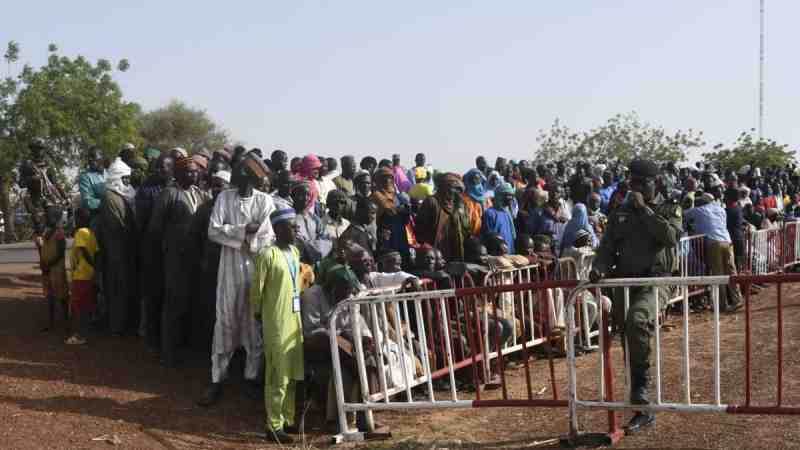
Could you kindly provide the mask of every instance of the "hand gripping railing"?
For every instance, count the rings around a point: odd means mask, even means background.
[[[607,335],[603,335],[600,354],[599,399],[579,399],[578,391],[575,346],[572,338],[567,340],[567,348],[570,430],[568,439],[571,444],[578,445],[586,435],[579,431],[577,408],[604,409],[609,411],[608,444],[622,436],[617,429],[615,410],[631,410],[653,412],[665,411],[694,413],[767,414],[800,415],[800,406],[788,406],[783,404],[783,283],[800,283],[800,274],[767,275],[645,278],[604,280],[597,284],[583,283],[573,290],[567,301],[567,336],[574,336],[576,332],[574,317],[576,300],[582,290],[615,288],[623,290],[623,304],[627,315],[631,289],[648,289],[647,298],[656,312],[661,306],[659,290],[674,286],[705,286],[711,290],[713,307],[713,388],[710,400],[696,402],[692,395],[690,364],[688,297],[683,298],[682,384],[680,393],[684,401],[664,401],[664,387],[662,383],[662,343],[659,314],[655,314],[656,322],[653,332],[653,346],[655,363],[653,368],[655,395],[648,405],[634,404],[627,398],[630,384],[630,363],[627,351],[625,356],[626,394],[624,401],[615,401],[612,396],[614,388],[610,379],[611,371],[610,343]],[[752,398],[753,384],[752,373],[753,369],[750,286],[755,283],[777,283],[777,338],[777,378],[775,403],[768,405],[755,405]],[[722,403],[720,369],[720,290],[741,284],[745,293],[745,371],[744,388],[745,398],[743,403]]]

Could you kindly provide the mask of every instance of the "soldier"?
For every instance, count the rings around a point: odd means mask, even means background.
[[[670,276],[674,270],[675,261],[671,258],[670,249],[678,244],[681,233],[681,211],[679,205],[669,202],[661,202],[657,199],[655,178],[659,173],[658,166],[651,161],[637,159],[630,163],[630,193],[625,202],[611,213],[589,278],[594,284],[605,276],[630,278]],[[635,287],[630,289],[628,313],[625,317],[623,289],[615,289],[613,296],[613,321],[627,338],[631,375],[630,398],[633,404],[648,404],[649,363],[651,352],[651,337],[654,331],[658,311],[652,303],[653,287]],[[633,434],[654,423],[656,416],[647,412],[637,411],[626,427],[626,434]],[[661,297],[666,298],[666,289],[660,289]]]
[[[27,194],[23,200],[27,211],[30,214],[34,231],[35,240],[40,246],[40,235],[44,232],[45,220],[45,211],[51,206],[67,207],[69,203],[68,197],[60,186],[56,182],[56,174],[52,167],[49,167],[47,160],[47,147],[45,141],[40,138],[36,138],[29,144],[31,159],[22,163],[20,169],[19,186],[27,189]]]

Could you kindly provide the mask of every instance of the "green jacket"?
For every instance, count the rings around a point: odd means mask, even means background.
[[[626,203],[613,212],[608,220],[608,225],[600,243],[593,266],[602,273],[616,278],[629,277],[669,276],[677,272],[677,260],[672,249],[678,245],[682,231],[682,216],[680,206],[672,203],[653,204],[641,211],[636,211],[633,207]]]

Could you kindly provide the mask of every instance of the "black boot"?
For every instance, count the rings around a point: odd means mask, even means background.
[[[636,404],[645,405],[649,404],[648,392],[649,378],[649,368],[645,367],[639,367],[631,370],[631,385],[630,400],[632,404]],[[637,411],[624,429],[627,435],[634,434],[651,425],[655,422],[655,415],[648,412]]]
[[[655,421],[655,415],[650,413],[637,411],[633,417],[625,427],[625,435],[631,435],[637,433],[642,430],[652,425]]]
[[[271,441],[280,444],[290,444],[294,443],[294,439],[282,429],[280,430],[274,430],[266,429],[266,438]]]
[[[215,405],[220,399],[222,395],[222,382],[218,383],[211,383],[202,396],[197,402],[198,405],[204,407],[209,407]]]

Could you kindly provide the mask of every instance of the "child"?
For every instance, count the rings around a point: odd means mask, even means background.
[[[46,300],[48,304],[48,324],[42,331],[49,331],[54,325],[56,304],[60,304],[63,311],[65,322],[68,318],[66,304],[69,295],[66,274],[65,258],[66,242],[63,230],[61,208],[51,205],[46,212],[46,227],[40,250],[40,264],[44,279]]]
[[[97,241],[89,226],[90,216],[88,209],[82,208],[76,212],[76,230],[74,234],[74,242],[70,257],[72,270],[72,275],[70,305],[71,327],[73,334],[66,340],[66,344],[73,345],[82,345],[86,343],[85,337],[91,313],[94,311],[96,303],[95,272],[95,256],[97,252]]]

